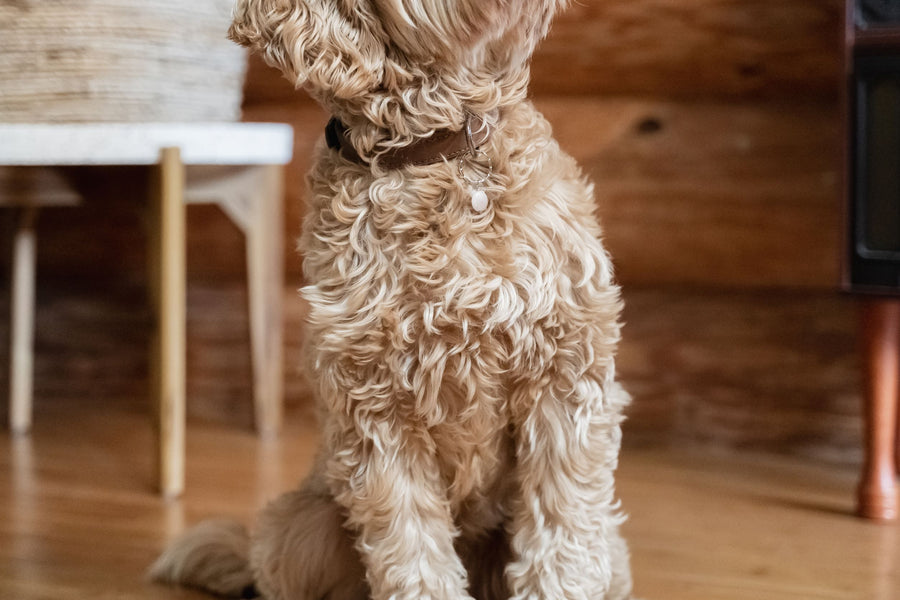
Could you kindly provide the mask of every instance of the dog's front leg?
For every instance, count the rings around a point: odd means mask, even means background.
[[[348,526],[357,533],[357,546],[365,565],[373,600],[470,600],[464,566],[453,548],[456,531],[436,460],[418,436],[386,434],[376,439],[365,439],[355,433],[345,433],[339,450],[335,452],[329,468],[338,488],[337,499],[347,510]]]
[[[512,399],[516,430],[518,497],[514,504],[511,527],[514,560],[507,568],[506,577],[514,600],[601,600],[627,598],[630,593],[627,552],[617,532],[621,519],[616,510],[613,476],[620,442],[621,401],[611,397],[616,384],[602,385],[599,380],[586,376],[572,383],[564,382],[558,372],[518,391]]]

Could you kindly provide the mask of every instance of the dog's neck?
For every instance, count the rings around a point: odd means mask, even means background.
[[[369,158],[389,149],[410,146],[445,131],[461,131],[469,112],[483,117],[495,128],[498,117],[527,100],[528,67],[524,65],[498,74],[465,71],[432,73],[422,77],[409,76],[409,80],[395,81],[351,98],[340,98],[333,95],[309,90],[318,101],[345,126],[352,146],[362,157]]]
[[[353,145],[349,129],[335,116],[327,124],[325,134],[328,147],[338,151],[346,160],[368,166],[374,161],[383,169],[394,170],[409,166],[419,166],[457,159],[464,156],[477,153],[479,148],[489,140],[492,129],[491,121],[496,122],[498,112],[494,111],[487,118],[468,113],[462,127],[455,129],[445,129],[434,131],[431,135],[419,138],[406,145],[392,147],[377,153],[372,157],[363,156]]]

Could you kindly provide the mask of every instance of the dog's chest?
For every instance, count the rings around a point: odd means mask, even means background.
[[[332,243],[313,247],[315,255],[307,254],[307,277],[316,283],[303,291],[310,302],[308,345],[322,397],[329,411],[360,410],[364,406],[378,407],[378,413],[428,430],[450,497],[458,511],[481,513],[472,503],[477,491],[492,487],[508,456],[506,387],[510,324],[522,317],[524,302],[508,272],[512,260],[507,242],[471,231],[453,232],[453,224],[415,226],[416,215],[393,215],[389,227],[371,211],[339,233],[336,227],[330,232]],[[324,235],[312,228],[306,239],[313,241]],[[354,407],[345,406],[348,387]]]
[[[370,204],[364,207],[341,207],[332,203],[331,210],[318,213],[322,220],[305,233],[306,277],[314,283],[303,291],[310,302],[310,334],[315,338],[313,352],[338,359],[349,358],[357,365],[382,364],[393,359],[399,388],[410,391],[444,381],[463,387],[460,392],[467,395],[473,377],[480,379],[499,368],[508,349],[508,330],[524,314],[523,286],[510,277],[513,261],[508,240],[473,227],[469,214],[439,214],[434,207],[398,213]],[[339,226],[333,222],[345,212],[357,213],[353,221]]]

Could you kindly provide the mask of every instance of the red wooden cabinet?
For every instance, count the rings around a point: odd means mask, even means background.
[[[843,285],[848,291],[861,293],[863,349],[865,362],[865,462],[858,491],[858,511],[861,516],[879,520],[895,520],[898,513],[897,469],[898,463],[898,374],[900,370],[900,3],[895,0],[848,0],[845,25],[845,82],[843,94],[847,141],[845,159],[846,222]]]

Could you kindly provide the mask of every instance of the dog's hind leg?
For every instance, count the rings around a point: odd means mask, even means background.
[[[370,596],[363,567],[350,535],[343,527],[344,513],[331,496],[318,475],[313,474],[299,490],[286,493],[268,505],[260,515],[257,531],[253,537],[251,559],[258,589],[267,600],[365,600]]]

